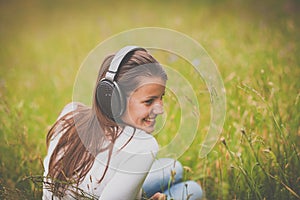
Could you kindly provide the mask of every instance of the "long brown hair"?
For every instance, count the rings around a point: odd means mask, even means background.
[[[78,186],[91,168],[95,160],[95,158],[100,152],[109,151],[109,157],[107,163],[106,169],[98,181],[102,182],[109,164],[113,146],[118,136],[122,133],[123,127],[108,117],[102,112],[96,100],[96,88],[97,84],[105,75],[114,56],[115,55],[111,55],[105,58],[100,69],[94,91],[92,107],[88,107],[83,105],[78,106],[76,110],[69,113],[61,117],[52,127],[48,133],[46,141],[48,149],[50,141],[59,133],[63,133],[50,158],[48,177],[52,180],[51,190],[55,196],[64,196],[67,185],[70,181]],[[116,80],[124,94],[128,97],[133,90],[141,83],[143,77],[159,77],[166,81],[167,77],[166,73],[156,60],[145,50],[137,50],[128,54],[123,60],[120,66]]]

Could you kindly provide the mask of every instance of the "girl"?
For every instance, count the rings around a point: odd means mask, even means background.
[[[194,199],[201,197],[202,193],[200,186],[194,182],[180,183],[182,176],[182,168],[179,162],[175,162],[171,159],[155,159],[158,149],[158,145],[155,139],[151,134],[153,132],[157,116],[163,113],[163,104],[162,99],[165,92],[165,86],[167,79],[166,73],[156,60],[143,48],[132,46],[128,46],[123,48],[114,55],[108,56],[103,62],[98,75],[92,106],[88,107],[79,103],[70,103],[63,110],[55,123],[49,131],[47,137],[47,144],[48,152],[44,161],[44,168],[43,199],[70,199],[87,197],[106,200],[128,200],[145,198],[158,199],[166,198],[165,193],[170,197],[182,199],[183,195],[190,196]],[[164,187],[168,184],[171,176],[173,184],[164,191]]]

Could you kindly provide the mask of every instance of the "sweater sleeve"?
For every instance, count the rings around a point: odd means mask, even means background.
[[[131,152],[129,156],[120,164],[118,169],[117,169],[115,174],[109,182],[105,187],[101,195],[100,200],[114,199],[115,200],[130,200],[137,199],[137,196],[148,173],[155,159],[156,154],[158,150],[158,145],[155,139],[151,135],[151,139],[143,140],[139,140],[137,149],[140,150],[135,153]]]

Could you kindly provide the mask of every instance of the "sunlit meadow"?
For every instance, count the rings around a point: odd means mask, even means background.
[[[185,178],[196,180],[201,184],[207,199],[300,199],[300,80],[300,3],[296,0],[278,1],[274,0],[258,1],[243,0],[165,1],[56,1],[39,0],[17,1],[0,1],[0,172],[0,199],[41,199],[41,177],[43,170],[42,160],[46,153],[45,137],[49,128],[64,105],[71,101],[74,81],[79,67],[89,52],[102,41],[122,31],[139,27],[158,27],[169,28],[183,33],[193,38],[204,47],[218,67],[226,89],[226,117],[222,134],[212,151],[204,158],[198,158],[201,140],[206,132],[209,119],[209,111],[200,114],[205,120],[199,126],[197,136],[190,147],[180,158],[186,169]],[[180,112],[176,112],[176,107],[170,94],[165,97],[167,109],[174,122],[163,128],[170,134],[156,136],[159,142],[163,144],[171,139],[180,119]],[[208,104],[209,97],[196,93],[200,103]],[[200,84],[198,90],[203,89],[203,82],[192,85]],[[190,80],[198,80],[192,76]]]

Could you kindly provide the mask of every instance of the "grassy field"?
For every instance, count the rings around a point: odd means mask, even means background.
[[[72,100],[73,85],[79,66],[90,51],[100,42],[117,33],[133,28],[155,26],[173,29],[188,35],[198,41],[207,51],[219,68],[226,89],[227,107],[224,128],[220,139],[212,151],[203,159],[198,158],[200,138],[196,138],[191,146],[179,160],[192,170],[186,175],[202,184],[207,199],[300,199],[300,48],[300,2],[296,0],[287,0],[283,1],[269,0],[264,1],[220,0],[188,1],[184,2],[174,1],[123,1],[117,2],[101,1],[47,1],[30,0],[26,1],[0,1],[0,180],[0,199],[41,199],[41,186],[39,176],[43,173],[42,160],[46,153],[45,137],[49,126],[53,123],[62,107]]]

